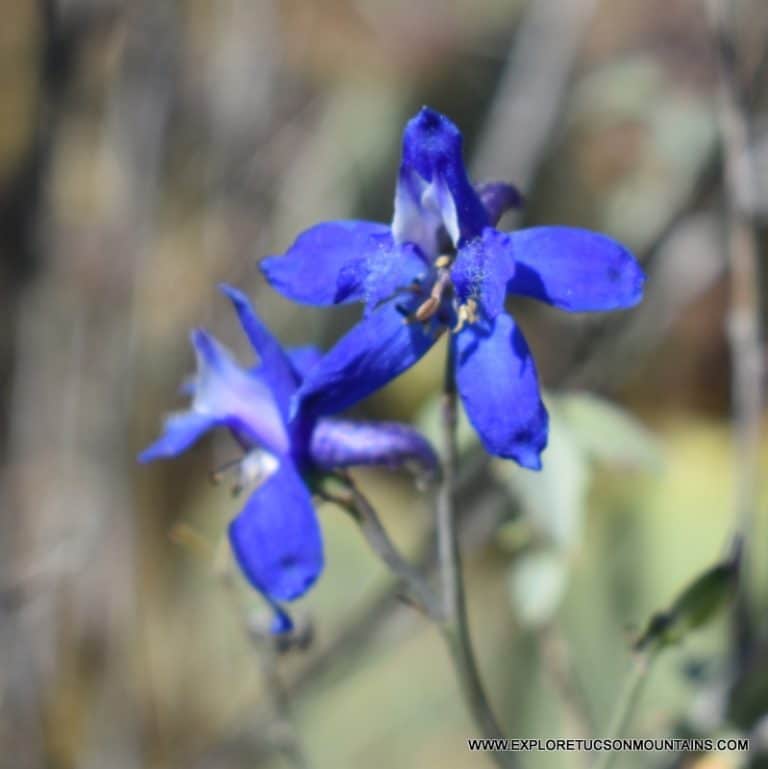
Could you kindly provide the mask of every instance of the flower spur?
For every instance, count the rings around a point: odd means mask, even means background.
[[[314,413],[333,414],[366,397],[417,362],[444,332],[451,331],[450,346],[457,388],[469,418],[489,452],[538,470],[547,440],[548,416],[540,396],[536,365],[520,329],[503,307],[508,294],[522,294],[572,312],[615,310],[632,306],[642,299],[645,274],[628,250],[605,235],[572,227],[535,227],[504,234],[494,227],[505,211],[520,205],[521,197],[512,185],[493,183],[472,187],[463,164],[461,132],[448,118],[425,106],[405,127],[392,225],[363,221],[338,221],[319,224],[302,233],[284,255],[263,259],[261,269],[272,286],[294,301],[319,305],[364,301],[365,317],[332,348],[304,381],[293,400],[293,409],[310,408]]]

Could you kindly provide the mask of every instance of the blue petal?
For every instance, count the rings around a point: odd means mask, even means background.
[[[323,568],[323,549],[321,533],[310,495],[301,478],[288,460],[282,459],[277,471],[252,493],[244,508],[229,526],[229,537],[238,564],[252,585],[273,601],[290,601],[303,595],[317,579]]]
[[[471,298],[478,302],[487,318],[491,319],[503,311],[507,284],[515,271],[515,263],[509,246],[510,236],[487,226],[481,236],[470,241],[459,250],[452,271],[452,278],[459,300],[464,303]]]
[[[312,370],[301,386],[294,402],[294,414],[300,406],[306,413],[319,415],[336,413],[354,404],[383,386],[419,360],[436,341],[436,336],[423,328],[421,324],[407,322],[394,303],[387,303],[354,326],[321,360]]]
[[[535,363],[523,336],[510,316],[502,312],[489,328],[484,330],[475,323],[455,336],[456,372],[458,389],[468,416],[489,453],[514,460],[523,466],[532,469],[541,469],[540,454],[547,444],[548,416],[541,400]]]
[[[604,235],[586,230],[566,227],[536,227],[511,233],[511,248],[517,267],[515,275],[508,287],[510,292],[530,296],[569,311],[604,311],[630,307],[642,300],[645,274],[630,252],[619,243]]]
[[[290,359],[292,365],[298,376],[300,381],[304,379],[310,370],[318,363],[322,356],[322,351],[314,345],[307,345],[305,346],[289,349],[287,353]]]
[[[310,457],[315,465],[324,469],[331,469],[359,465],[382,465],[395,468],[408,464],[417,464],[429,473],[436,471],[438,463],[437,457],[430,443],[418,432],[407,425],[391,422],[366,422],[331,419],[322,419],[317,424],[312,435],[310,447]]]
[[[386,300],[393,298],[396,294],[417,282],[425,280],[428,274],[429,267],[420,249],[411,242],[396,246],[390,233],[385,237],[374,238],[380,244],[377,250],[369,252],[366,259],[364,283],[364,297],[366,304],[366,313],[370,313]]]
[[[282,607],[275,603],[269,602],[274,613],[272,622],[270,626],[270,632],[274,635],[280,635],[290,633],[294,628],[293,620],[290,616]]]
[[[488,223],[486,211],[468,179],[462,156],[462,136],[456,125],[443,115],[425,106],[406,126],[403,137],[402,158],[395,200],[395,212],[392,228],[396,243],[412,242],[418,245],[427,256],[435,257],[441,249],[442,230],[456,246],[465,239],[477,236]]]
[[[197,413],[192,411],[188,411],[170,415],[166,420],[162,436],[139,455],[138,460],[143,463],[176,456],[190,447],[207,431],[217,425],[217,420],[210,415]]]
[[[260,371],[250,372],[239,366],[228,351],[211,336],[200,329],[192,333],[192,342],[197,353],[198,365],[192,410],[215,419],[233,429],[250,443],[263,445],[267,449],[279,454],[285,454],[290,448],[284,420],[268,383],[264,381]]]
[[[278,341],[255,313],[247,297],[240,291],[226,284],[221,284],[220,289],[233,303],[243,329],[261,361],[260,374],[270,387],[283,415],[287,418],[290,400],[299,382],[299,377],[294,369],[288,356]]]
[[[523,197],[517,188],[510,184],[499,182],[489,182],[477,186],[475,190],[485,209],[491,226],[495,226],[501,218],[508,210],[521,208],[524,203]]]
[[[325,305],[362,300],[364,296],[365,262],[369,251],[378,249],[379,245],[371,236],[388,236],[389,227],[378,223],[350,220],[321,223],[303,232],[283,256],[266,257],[260,264],[261,269],[267,279],[274,288],[292,300],[313,305]]]

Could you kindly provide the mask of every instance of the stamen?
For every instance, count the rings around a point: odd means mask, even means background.
[[[276,459],[269,454],[259,449],[252,449],[244,457],[228,461],[209,473],[210,481],[215,484],[222,483],[225,473],[234,472],[235,476],[231,491],[232,496],[236,497],[247,488],[260,486],[276,469],[278,464]]]
[[[449,267],[453,260],[453,257],[449,255],[440,255],[435,261],[435,267],[439,269],[443,269]]]
[[[436,312],[440,303],[440,298],[433,296],[431,296],[418,307],[413,316],[416,321],[421,322],[427,322]]]
[[[241,458],[235,458],[237,459],[229,460],[218,467],[209,472],[209,479],[212,484],[217,485],[222,482],[224,474],[234,469],[239,466],[241,462]]]
[[[431,319],[437,312],[439,308],[444,294],[451,284],[451,277],[449,271],[442,269],[432,288],[430,295],[416,310],[408,320],[415,321],[423,323]]]
[[[463,329],[467,323],[471,324],[477,321],[478,317],[477,309],[478,309],[477,303],[475,299],[469,298],[466,303],[459,306],[458,311],[458,321],[455,327],[452,329],[453,333],[457,333]]]

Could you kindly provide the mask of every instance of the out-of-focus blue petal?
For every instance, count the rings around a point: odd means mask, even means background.
[[[138,460],[143,463],[176,456],[189,448],[207,431],[217,425],[217,420],[210,415],[197,413],[193,411],[187,411],[173,414],[166,419],[162,436],[139,455]]]
[[[430,443],[417,431],[407,425],[391,422],[367,422],[330,419],[320,419],[315,427],[310,444],[310,456],[314,464],[320,468],[329,469],[358,465],[382,465],[395,468],[408,464],[416,464],[431,474],[436,470],[438,463],[437,457]]]
[[[514,277],[508,287],[510,292],[530,296],[569,311],[604,311],[630,307],[642,300],[645,274],[631,253],[619,243],[604,235],[587,230],[567,227],[536,227],[510,233],[512,251],[517,267]]]
[[[366,268],[366,259],[370,251],[379,248],[379,242],[371,240],[371,236],[387,236],[390,230],[387,225],[364,221],[349,220],[321,223],[303,232],[283,255],[268,257],[261,261],[260,268],[271,285],[282,294],[295,301],[313,305],[328,305],[362,300],[364,296]]]
[[[221,284],[220,289],[232,302],[238,315],[242,327],[261,362],[260,373],[269,386],[284,418],[287,418],[290,400],[299,382],[299,378],[291,363],[290,359],[277,340],[258,317],[248,299],[242,292],[226,284]]]
[[[524,203],[523,197],[517,188],[510,184],[499,182],[489,182],[476,186],[475,190],[485,209],[491,226],[495,226],[501,218],[508,210],[521,208]]]
[[[490,320],[503,311],[507,283],[515,271],[515,264],[509,245],[509,235],[488,227],[483,232],[481,236],[468,242],[459,250],[452,269],[452,278],[460,301],[464,303],[471,298],[477,302]]]
[[[276,472],[251,494],[244,508],[229,526],[229,537],[238,564],[252,585],[274,601],[290,601],[303,595],[317,579],[323,568],[323,547],[320,529],[309,492],[290,461],[282,459]]]
[[[418,245],[427,256],[435,257],[442,248],[441,240],[448,236],[455,247],[465,239],[475,237],[489,223],[486,211],[468,179],[462,156],[462,136],[456,125],[443,115],[425,106],[407,124],[403,135],[402,158],[395,199],[395,211],[392,228],[396,243],[412,242]]]
[[[283,417],[268,383],[263,380],[261,371],[250,372],[240,367],[228,351],[211,336],[199,329],[191,334],[198,361],[192,409],[196,413],[208,416],[230,426],[250,443],[258,444],[278,454],[289,452],[290,444]]]
[[[436,337],[417,323],[408,323],[393,303],[387,303],[354,326],[321,360],[309,373],[297,393],[294,403],[294,413],[300,408],[306,413],[321,415],[336,413],[361,400],[393,379],[420,359],[435,342]]]
[[[455,336],[456,376],[458,389],[468,416],[489,453],[514,460],[528,469],[541,469],[540,454],[547,444],[548,416],[541,399],[534,360],[523,336],[510,316],[503,312],[497,316],[489,329],[473,323]]]
[[[288,613],[279,605],[273,602],[269,602],[274,613],[272,622],[270,626],[270,632],[274,635],[280,635],[290,633],[294,628],[294,624],[292,619]]]
[[[311,369],[315,366],[322,356],[322,352],[317,346],[310,345],[288,349],[287,353],[290,359],[292,365],[298,376],[299,381],[303,380]]]

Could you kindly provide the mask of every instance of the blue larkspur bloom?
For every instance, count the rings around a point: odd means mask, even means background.
[[[326,471],[357,465],[416,465],[426,472],[433,472],[438,462],[428,442],[417,431],[398,423],[372,423],[320,418],[307,407],[290,414],[290,402],[304,379],[322,357],[314,347],[285,351],[258,317],[243,293],[226,285],[221,290],[231,299],[243,329],[260,361],[250,369],[240,366],[226,348],[204,330],[193,331],[191,339],[197,358],[196,378],[189,388],[192,399],[189,409],[168,416],[161,437],[138,456],[141,462],[174,457],[192,446],[204,433],[219,426],[228,429],[245,452],[238,464],[240,488],[253,488],[242,510],[229,525],[229,538],[236,560],[250,583],[262,593],[276,611],[275,632],[291,629],[290,620],[279,603],[299,598],[311,587],[323,569],[323,546],[321,532],[305,478],[312,471]]]
[[[315,305],[365,302],[365,317],[335,345],[305,380],[297,394],[293,407],[311,407],[315,413],[334,414],[373,392],[420,360],[444,331],[450,330],[457,388],[469,418],[489,453],[514,460],[527,468],[538,469],[547,440],[548,416],[541,400],[535,363],[520,329],[504,308],[507,295],[522,294],[572,312],[614,310],[633,306],[642,299],[645,273],[623,245],[602,234],[572,227],[534,227],[505,234],[494,227],[505,211],[520,205],[521,197],[513,186],[496,182],[472,187],[462,160],[462,134],[449,119],[426,106],[405,126],[392,225],[362,221],[333,221],[319,224],[302,233],[285,254],[264,259],[260,266],[271,285],[292,300]]]

